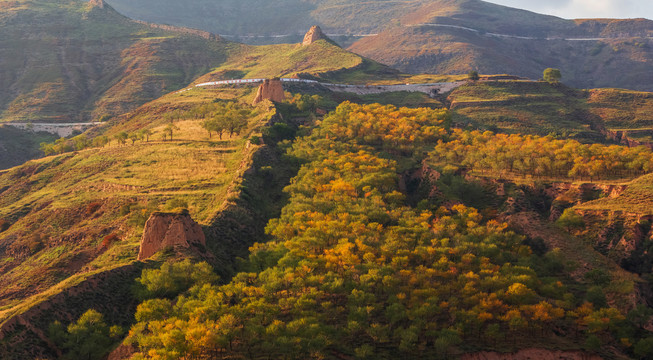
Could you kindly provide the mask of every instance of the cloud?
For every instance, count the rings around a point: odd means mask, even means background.
[[[528,10],[540,13],[553,15],[568,19],[577,18],[631,18],[644,17],[649,19],[653,19],[653,1],[649,0],[543,0],[488,0],[489,2]]]

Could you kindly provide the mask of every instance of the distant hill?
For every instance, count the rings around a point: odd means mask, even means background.
[[[256,0],[188,0],[183,2],[168,0],[109,0],[108,2],[120,12],[132,18],[151,22],[198,28],[218,34],[233,35],[237,36],[239,41],[254,44],[268,44],[278,42],[298,42],[307,30],[313,25],[319,24],[327,33],[348,35],[365,34],[378,32],[395,18],[415,10],[421,5],[430,2],[426,0],[416,0],[404,2],[384,1],[322,0],[282,0],[278,1]]]
[[[376,36],[362,39],[352,45],[350,50],[407,72],[454,73],[464,73],[475,70],[485,73],[509,73],[536,79],[540,78],[544,69],[550,66],[561,69],[565,83],[582,88],[609,87],[620,87],[641,90],[653,90],[653,52],[652,47],[653,21],[644,19],[622,20],[597,19],[593,20],[567,20],[492,4],[476,0],[442,0],[435,1],[400,19],[398,25],[389,28]]]
[[[104,115],[113,115],[128,111],[167,92],[180,88],[225,59],[229,43],[207,33],[138,23],[121,15],[100,0],[91,2],[79,0],[63,2],[18,0],[0,2],[0,121],[67,122],[76,122],[96,119]]]
[[[235,35],[238,41],[259,44],[282,42],[298,42],[303,34],[311,25],[318,24],[329,34],[337,41],[357,53],[403,71],[413,73],[463,74],[473,70],[489,74],[508,73],[538,79],[546,67],[561,68],[566,84],[582,88],[619,87],[637,90],[653,90],[653,42],[653,21],[644,19],[596,19],[568,20],[493,4],[478,0],[417,0],[408,2],[333,0],[288,0],[272,2],[253,0],[234,1],[190,0],[182,3],[165,0],[109,0],[119,11],[133,18],[162,23],[194,27],[220,34]]]

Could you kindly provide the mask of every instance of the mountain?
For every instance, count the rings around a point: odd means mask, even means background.
[[[109,0],[120,12],[137,19],[198,28],[220,34],[233,35],[240,41],[259,44],[301,41],[301,36],[311,25],[318,24],[337,41],[355,52],[405,72],[416,73],[464,74],[472,70],[488,74],[511,74],[538,79],[545,68],[552,67],[562,70],[565,83],[579,88],[615,87],[651,91],[653,47],[650,37],[653,32],[653,21],[645,19],[592,19],[568,20],[493,4],[478,0],[419,0],[404,2],[383,1],[317,0],[308,1],[290,0],[271,2],[251,0],[229,1],[190,0],[183,4],[167,0]],[[569,39],[598,39],[594,40],[573,40]]]
[[[306,31],[312,26],[318,24],[329,33],[349,36],[377,32],[398,16],[417,9],[419,5],[428,3],[428,0],[415,0],[403,2],[386,1],[318,0],[285,0],[272,2],[263,0],[190,0],[183,3],[170,0],[109,0],[108,2],[120,12],[132,18],[152,22],[197,28],[215,33],[233,36],[242,42],[262,44],[277,42],[299,42]]]
[[[0,121],[63,122],[83,122],[126,112],[165,93],[184,86],[225,59],[230,44],[210,34],[191,30],[149,25],[133,21],[119,14],[101,0],[89,2],[80,0],[62,2],[41,0],[29,1],[22,0],[0,2]]]
[[[353,44],[349,49],[353,51],[404,71],[414,73],[436,73],[459,74],[474,70],[489,74],[507,73],[538,79],[546,67],[560,68],[565,83],[579,88],[618,87],[639,90],[652,90],[653,63],[653,21],[645,19],[620,20],[612,19],[566,20],[550,16],[546,16],[476,0],[441,0],[432,2],[398,19],[399,25],[389,27],[376,36],[366,37]]]

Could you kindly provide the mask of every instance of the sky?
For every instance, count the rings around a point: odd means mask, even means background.
[[[484,0],[486,1],[502,5],[529,10],[539,13],[553,15],[567,19],[582,18],[642,18],[653,19],[653,0]]]

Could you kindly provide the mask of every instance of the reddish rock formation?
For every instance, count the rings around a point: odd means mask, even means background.
[[[285,96],[282,84],[280,79],[266,79],[259,87],[257,94],[253,103],[255,105],[261,102],[266,99],[270,100],[274,102],[280,102],[284,100]]]
[[[505,354],[493,352],[484,352],[465,354],[461,356],[461,360],[545,360],[603,360],[600,356],[577,351],[555,351],[543,349],[538,349],[532,348],[530,349],[523,349],[515,353],[509,354],[511,353]]]
[[[138,260],[142,260],[148,258],[157,252],[167,247],[187,249],[204,249],[205,243],[205,236],[200,226],[186,213],[153,213],[147,221],[144,230],[139,253]]]
[[[104,0],[91,0],[89,1],[90,5],[100,8],[104,8],[105,4]]]
[[[304,39],[302,43],[302,46],[306,46],[310,45],[316,41],[322,39],[327,39],[327,36],[324,34],[319,26],[313,26],[305,35]]]

